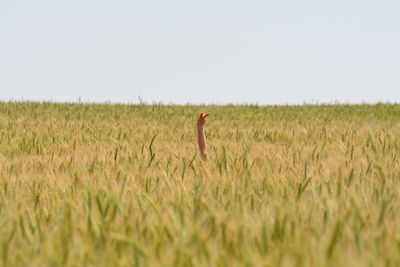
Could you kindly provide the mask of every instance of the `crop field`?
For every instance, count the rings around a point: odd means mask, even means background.
[[[176,106],[156,104],[150,105],[72,104],[5,102],[0,104],[0,266],[353,266],[400,266],[400,105],[380,104],[375,105],[225,106]],[[209,158],[206,162],[199,158],[196,131],[196,120],[200,112],[211,112],[205,124]]]

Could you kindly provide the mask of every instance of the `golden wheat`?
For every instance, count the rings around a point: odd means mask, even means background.
[[[26,103],[0,103],[0,265],[13,266],[243,266],[400,266],[400,105],[370,105],[270,106],[187,106]],[[200,112],[212,112],[206,125],[209,161],[201,161],[197,152],[195,120]]]

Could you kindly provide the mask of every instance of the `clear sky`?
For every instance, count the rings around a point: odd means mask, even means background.
[[[318,102],[334,102],[351,103],[400,102],[400,0],[331,0],[233,1],[204,0],[200,1],[112,0],[0,0],[0,100],[77,101],[103,102],[107,101],[137,103],[139,95],[145,102],[179,103],[220,103],[296,104]]]

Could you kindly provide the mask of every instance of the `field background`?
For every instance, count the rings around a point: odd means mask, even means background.
[[[0,103],[0,266],[245,266],[400,266],[400,105],[356,105],[250,106],[192,106],[23,103]],[[195,123],[199,112],[212,112],[206,123],[209,160],[205,162],[198,156]]]

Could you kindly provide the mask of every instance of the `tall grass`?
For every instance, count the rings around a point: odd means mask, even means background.
[[[372,105],[270,106],[191,106],[22,103],[0,103],[0,266],[244,266],[400,266],[400,105]],[[206,124],[209,160],[201,161],[197,151],[195,121],[200,112],[212,112]]]

